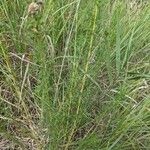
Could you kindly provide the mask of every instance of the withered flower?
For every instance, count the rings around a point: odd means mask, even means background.
[[[39,4],[35,3],[37,2],[33,2],[29,4],[31,5],[28,6],[28,14],[34,14],[38,11],[40,7]]]

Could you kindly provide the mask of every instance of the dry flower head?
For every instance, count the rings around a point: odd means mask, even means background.
[[[37,3],[33,2],[29,4],[28,9],[28,13],[30,14],[34,14],[38,11],[40,7]]]

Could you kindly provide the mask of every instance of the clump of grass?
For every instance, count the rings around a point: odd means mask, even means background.
[[[32,1],[15,1],[11,2],[4,0],[0,2],[0,60],[0,106],[1,112],[0,116],[1,146],[3,149],[9,146],[15,149],[64,149],[64,150],[73,149],[81,150],[86,149],[105,149],[109,150],[130,149],[149,149],[150,145],[149,142],[150,138],[149,134],[150,98],[150,60],[150,25],[149,21],[150,17],[150,7],[149,3],[139,2],[133,3],[121,1],[99,0],[101,1],[75,1],[71,0],[53,1],[44,1],[40,10],[28,16],[28,6]]]

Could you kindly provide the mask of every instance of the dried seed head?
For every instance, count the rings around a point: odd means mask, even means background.
[[[39,9],[39,5],[37,3],[33,2],[28,6],[28,13],[31,14],[35,14]]]

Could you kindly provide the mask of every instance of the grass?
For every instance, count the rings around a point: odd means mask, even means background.
[[[0,0],[0,111],[0,149],[10,148],[14,149],[59,150],[144,150],[150,150],[150,144],[150,66],[150,2],[142,1],[104,0],[61,0],[57,1],[49,0],[45,0],[41,9],[34,15],[28,15],[27,9],[31,1],[15,0],[12,1]]]

